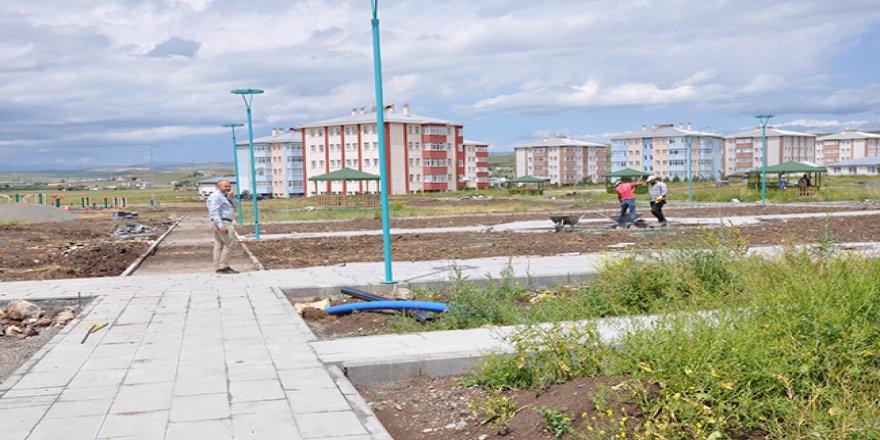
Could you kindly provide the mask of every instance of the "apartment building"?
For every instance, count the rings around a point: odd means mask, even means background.
[[[596,181],[606,173],[606,144],[581,141],[559,135],[555,137],[546,137],[541,141],[515,147],[514,177],[530,176],[544,178],[552,185],[573,185],[578,184],[588,179]]]
[[[688,158],[690,153],[690,171],[693,178],[720,179],[722,172],[722,137],[716,134],[694,130],[689,122],[677,127],[673,124],[660,124],[649,127],[645,124],[640,131],[628,133],[611,139],[611,170],[616,171],[626,167],[651,173],[663,179],[679,178],[684,179],[688,177]]]
[[[875,156],[870,156],[834,163],[827,166],[830,175],[836,176],[843,175],[855,175],[876,176],[880,175],[880,155]]]
[[[385,106],[385,125],[387,180],[387,191],[391,194],[455,190],[479,182],[484,176],[488,184],[488,146],[482,143],[473,143],[473,161],[468,163],[462,123],[412,114],[406,103],[399,112],[392,106]],[[373,174],[379,174],[379,146],[375,107],[368,111],[362,107],[353,109],[349,115],[299,126],[303,148],[304,179],[347,167]],[[326,182],[318,185],[306,185],[306,195],[329,194],[354,194],[362,192],[375,192],[375,186],[356,182]]]
[[[489,185],[489,143],[470,140],[465,139],[463,142],[463,164],[465,177],[463,179],[467,188],[487,188]]]
[[[813,162],[816,158],[815,144],[816,136],[811,134],[778,129],[771,127],[766,127],[767,153],[767,167],[789,161],[804,161]],[[754,129],[732,134],[724,137],[724,166],[725,174],[742,174],[762,166],[762,130],[760,126]]]
[[[880,156],[880,135],[847,129],[840,133],[819,137],[816,139],[815,152],[815,162],[821,165],[826,165],[868,157],[876,157]]]
[[[302,196],[304,192],[304,181],[302,135],[298,130],[288,129],[273,129],[270,136],[254,139],[254,166],[256,178],[256,191],[252,191],[251,167],[249,141],[245,140],[236,142],[236,152],[238,159],[238,172],[241,177],[241,190],[265,196],[285,198],[293,196]]]

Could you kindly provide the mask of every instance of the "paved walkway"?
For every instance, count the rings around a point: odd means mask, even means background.
[[[142,265],[134,272],[132,276],[138,276],[154,274],[213,272],[213,235],[210,220],[205,216],[185,216],[158,246],[155,253],[144,261]],[[258,270],[240,245],[236,244],[230,254],[230,266],[241,272],[246,272]]]
[[[388,434],[337,365],[374,365],[377,352],[397,357],[400,365],[463,350],[472,352],[504,345],[487,330],[437,334],[389,336],[353,341],[318,342],[279,288],[299,294],[319,294],[337,290],[342,286],[366,286],[384,280],[383,263],[359,263],[338,266],[219,275],[209,272],[123,277],[1,283],[0,298],[69,298],[81,295],[94,297],[86,311],[0,386],[0,416],[3,440],[44,439],[189,439],[311,439],[344,440],[390,439]],[[448,281],[454,266],[465,277],[476,280],[498,276],[507,268],[536,280],[555,282],[590,276],[598,265],[613,254],[539,257],[502,257],[449,262],[430,261],[394,263],[394,279],[415,284]],[[110,324],[83,341],[91,324]],[[435,368],[453,369],[453,364],[430,363]]]

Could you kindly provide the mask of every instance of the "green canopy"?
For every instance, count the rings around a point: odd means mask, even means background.
[[[523,176],[515,178],[506,180],[506,183],[544,183],[546,179],[530,176]]]
[[[361,181],[380,180],[380,176],[348,168],[344,168],[324,174],[311,177],[307,180],[316,182],[319,181]]]
[[[827,168],[807,162],[789,161],[772,166],[766,167],[766,172],[775,174],[780,173],[804,173],[827,172]],[[751,171],[753,173],[761,173],[761,168],[757,168]]]
[[[621,177],[646,177],[651,175],[651,173],[647,172],[640,171],[629,168],[623,168],[606,174],[605,176],[606,178]]]

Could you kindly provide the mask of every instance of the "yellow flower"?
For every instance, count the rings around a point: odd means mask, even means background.
[[[613,415],[613,411],[612,409],[608,409],[607,411],[606,409],[606,413],[608,417],[611,417]]]
[[[732,390],[732,386],[728,383],[722,380],[722,381],[719,382],[719,385],[723,388],[727,390]]]

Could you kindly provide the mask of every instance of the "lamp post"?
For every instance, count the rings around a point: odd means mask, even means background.
[[[384,120],[384,108],[382,84],[381,56],[380,49],[378,9],[378,0],[371,0],[372,14],[371,26],[372,31],[375,87],[377,118],[377,127],[379,144],[380,186],[384,259],[385,269],[385,277],[384,284],[394,284],[392,273],[392,263],[390,247],[390,236],[389,219],[387,179],[385,125]]]
[[[256,240],[260,239],[259,215],[258,211],[255,170],[252,124],[252,117],[251,108],[254,95],[264,93],[264,90],[254,89],[235,89],[230,93],[241,95],[245,104],[247,112],[248,133],[249,137],[249,144],[251,171],[252,197],[253,203],[255,235]]]
[[[150,174],[151,194],[150,205],[152,206],[156,203],[155,196],[155,178],[153,156],[153,150],[159,146],[156,145],[150,145]]]
[[[237,145],[235,131],[235,127],[241,127],[245,124],[235,123],[230,123],[222,125],[231,129],[234,163],[234,170],[236,182],[236,198],[239,224],[243,223],[241,206],[240,187],[241,180],[240,182],[237,154]]]
[[[762,207],[766,206],[766,176],[767,156],[766,127],[769,121],[774,116],[770,114],[764,114],[754,116],[760,121],[762,130],[762,166],[761,177],[762,199]]]

